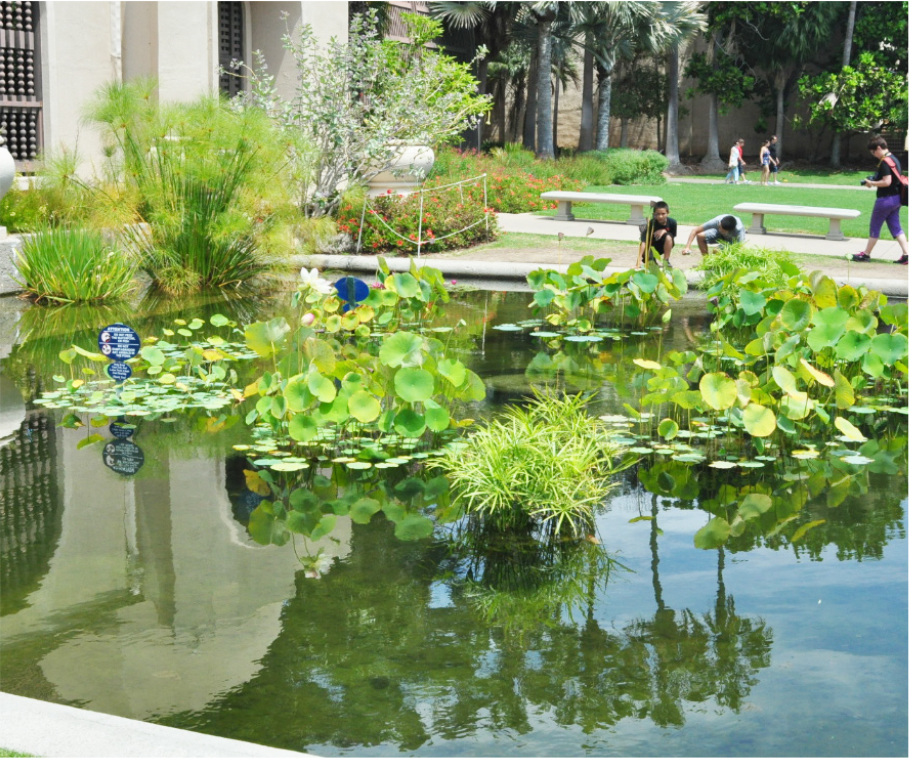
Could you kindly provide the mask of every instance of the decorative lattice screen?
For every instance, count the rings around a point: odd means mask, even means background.
[[[219,62],[221,67],[228,71],[233,71],[231,64],[232,60],[244,61],[243,10],[241,2],[218,2],[219,34]],[[240,77],[222,73],[219,80],[220,90],[229,97],[233,97],[241,92],[243,88],[243,81]]]
[[[40,59],[38,44],[38,2],[5,2],[0,2],[0,124],[6,139],[8,148],[21,169],[23,163],[34,160],[42,147]]]

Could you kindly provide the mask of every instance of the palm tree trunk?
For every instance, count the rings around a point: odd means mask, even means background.
[[[506,88],[505,83],[501,82],[495,88],[495,95],[493,103],[493,123],[497,130],[497,139],[502,143],[507,143],[506,106]]]
[[[486,57],[478,61],[477,68],[478,85],[477,90],[480,95],[487,95],[487,81],[488,61]],[[484,118],[476,125],[476,143],[475,147],[480,151],[483,140],[484,122]]]
[[[538,20],[538,58],[539,62],[538,79],[536,132],[538,141],[536,152],[539,158],[554,159],[554,145],[551,133],[551,28],[553,21],[548,17],[544,17]]]
[[[854,0],[849,4],[849,14],[843,52],[842,64],[844,68],[849,65],[851,59],[852,39],[854,30],[857,2]],[[834,133],[830,164],[832,168],[837,168],[841,165],[840,146],[840,135],[838,131]]]
[[[592,44],[592,35],[587,33],[586,40],[586,45],[583,56],[583,72],[581,118],[578,150],[583,151],[588,151],[592,149],[593,137],[593,90],[594,58],[590,48]]]
[[[722,160],[719,153],[718,120],[718,95],[712,92],[710,99],[708,118],[708,136],[707,149],[706,153],[701,161],[701,167],[707,170],[718,171],[725,169],[726,165]]]
[[[523,146],[529,150],[535,151],[535,134],[537,107],[538,55],[537,47],[532,53],[526,84],[526,106],[524,118],[523,137]]]
[[[596,140],[596,150],[607,150],[609,146],[611,91],[612,86],[611,71],[599,66],[598,71],[599,82],[598,95],[598,106]]]
[[[778,136],[778,157],[781,162],[785,156],[784,143],[784,136],[783,132],[785,123],[784,114],[784,99],[785,83],[777,81],[775,89],[776,93],[776,133]]]
[[[553,86],[554,92],[554,100],[552,120],[552,145],[556,155],[558,151],[558,141],[557,137],[558,125],[559,101],[560,85],[560,80],[558,77]]]
[[[669,162],[668,170],[672,172],[681,168],[678,139],[678,108],[679,86],[678,80],[679,72],[679,51],[676,45],[670,49],[668,56],[669,97],[666,124],[665,155]]]
[[[629,120],[628,118],[621,118],[620,148],[626,148],[628,140]]]

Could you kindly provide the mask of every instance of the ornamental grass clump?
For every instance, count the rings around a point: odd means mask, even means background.
[[[48,301],[60,303],[85,303],[112,300],[125,296],[132,288],[137,265],[133,257],[113,247],[100,232],[87,229],[71,229],[60,227],[48,227],[24,238],[22,250],[17,255],[17,266],[21,279],[16,279],[21,287],[38,301]]]
[[[285,223],[291,210],[284,173],[286,162],[283,144],[268,118],[256,108],[234,108],[217,98],[205,97],[191,104],[158,105],[152,97],[153,80],[136,80],[103,88],[88,118],[102,128],[109,149],[108,184],[118,189],[119,222],[126,222],[128,245],[141,255],[141,264],[159,289],[174,294],[212,287],[237,286],[264,272],[274,261],[277,252],[291,243]]]
[[[617,464],[624,450],[611,440],[604,422],[586,413],[587,398],[581,395],[557,397],[536,392],[535,400],[528,406],[510,408],[468,438],[466,447],[435,460],[431,465],[442,469],[461,498],[467,514],[481,521],[485,527],[499,531],[533,531],[544,537],[565,536],[582,537],[593,532],[595,510],[612,487],[610,476],[624,467]]]

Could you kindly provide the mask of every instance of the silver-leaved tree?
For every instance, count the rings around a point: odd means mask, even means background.
[[[326,44],[320,44],[309,25],[302,26],[298,35],[284,34],[283,45],[292,54],[298,71],[294,98],[282,99],[261,55],[256,54],[256,65],[248,72],[251,83],[245,104],[263,108],[285,132],[298,193],[297,204],[307,217],[317,217],[335,213],[346,188],[366,184],[373,176],[390,169],[403,145],[437,146],[458,140],[462,131],[474,127],[491,107],[489,96],[477,95],[477,82],[471,72],[471,64],[461,63],[427,45],[442,33],[441,23],[423,16],[403,14],[409,29],[409,43],[380,39],[372,14],[353,17],[347,43],[333,38]]]

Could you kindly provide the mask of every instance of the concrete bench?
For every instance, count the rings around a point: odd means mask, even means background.
[[[630,218],[626,220],[626,224],[643,225],[646,220],[643,209],[663,199],[659,197],[565,191],[550,191],[540,194],[543,200],[554,201],[558,202],[557,214],[552,218],[563,221],[572,221],[576,217],[571,213],[572,203],[603,203],[627,205],[631,207]]]
[[[840,225],[841,220],[857,218],[861,214],[860,210],[834,208],[756,203],[741,203],[734,206],[734,211],[752,213],[752,226],[746,231],[750,234],[766,234],[767,230],[763,227],[764,214],[816,217],[829,219],[830,224],[826,239],[837,241],[849,239],[843,235]]]

